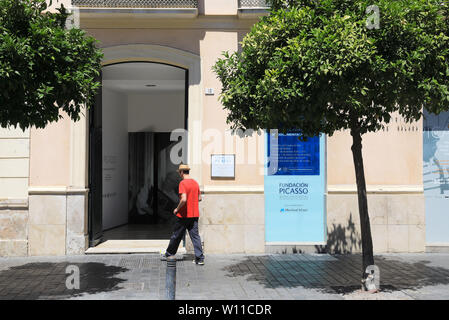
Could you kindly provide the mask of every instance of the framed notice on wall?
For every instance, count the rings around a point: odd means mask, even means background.
[[[211,154],[211,178],[235,178],[235,154]]]

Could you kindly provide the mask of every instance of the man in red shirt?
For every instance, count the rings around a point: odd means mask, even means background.
[[[194,247],[195,257],[194,263],[201,265],[204,265],[204,257],[200,238],[198,230],[199,206],[199,201],[201,201],[201,195],[198,183],[189,176],[190,169],[188,165],[181,164],[178,169],[181,179],[179,186],[180,201],[177,207],[173,212],[177,217],[172,236],[171,236],[169,245],[164,256],[167,257],[176,254],[180,243],[185,234],[185,231],[188,230],[191,239]]]

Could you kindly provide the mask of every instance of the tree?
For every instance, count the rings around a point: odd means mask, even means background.
[[[5,127],[12,126],[24,129],[32,126],[43,128],[49,123],[62,118],[60,111],[65,111],[71,119],[75,121],[79,119],[82,106],[90,107],[93,103],[93,96],[101,84],[95,80],[99,74],[102,52],[95,46],[96,40],[86,35],[84,31],[77,28],[65,28],[66,19],[69,15],[63,5],[54,13],[44,12],[47,8],[46,0],[0,0],[0,126]]]
[[[352,150],[356,178],[361,229],[363,262],[362,284],[367,276],[366,267],[374,264],[372,240],[369,220],[362,150],[362,137],[364,133],[377,131],[390,121],[392,112],[398,112],[408,122],[420,120],[423,105],[431,112],[438,113],[449,108],[449,45],[448,4],[438,0],[377,0],[374,8],[370,0],[272,0],[272,9],[269,15],[260,20],[243,39],[241,52],[227,53],[215,63],[214,69],[222,84],[221,101],[228,114],[227,121],[233,129],[278,129],[282,132],[298,128],[306,138],[322,133],[330,136],[336,131],[348,129],[353,139]]]

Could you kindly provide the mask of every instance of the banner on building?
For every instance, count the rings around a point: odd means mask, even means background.
[[[423,182],[425,201],[425,224],[426,228],[425,232],[427,245],[449,243],[449,216],[448,212],[449,202],[449,112],[443,112],[438,115],[432,114],[424,110],[423,150]]]
[[[265,238],[267,243],[321,243],[325,241],[326,226],[325,219],[325,135],[309,138],[305,141],[300,140],[301,135],[298,131],[282,134],[272,131],[266,133],[266,161],[264,181],[265,203]]]

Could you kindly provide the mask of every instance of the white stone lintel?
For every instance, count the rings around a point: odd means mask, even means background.
[[[84,195],[88,193],[90,189],[84,188],[71,187],[61,186],[44,186],[40,187],[36,186],[36,187],[33,186],[28,188],[28,194],[31,195]]]

